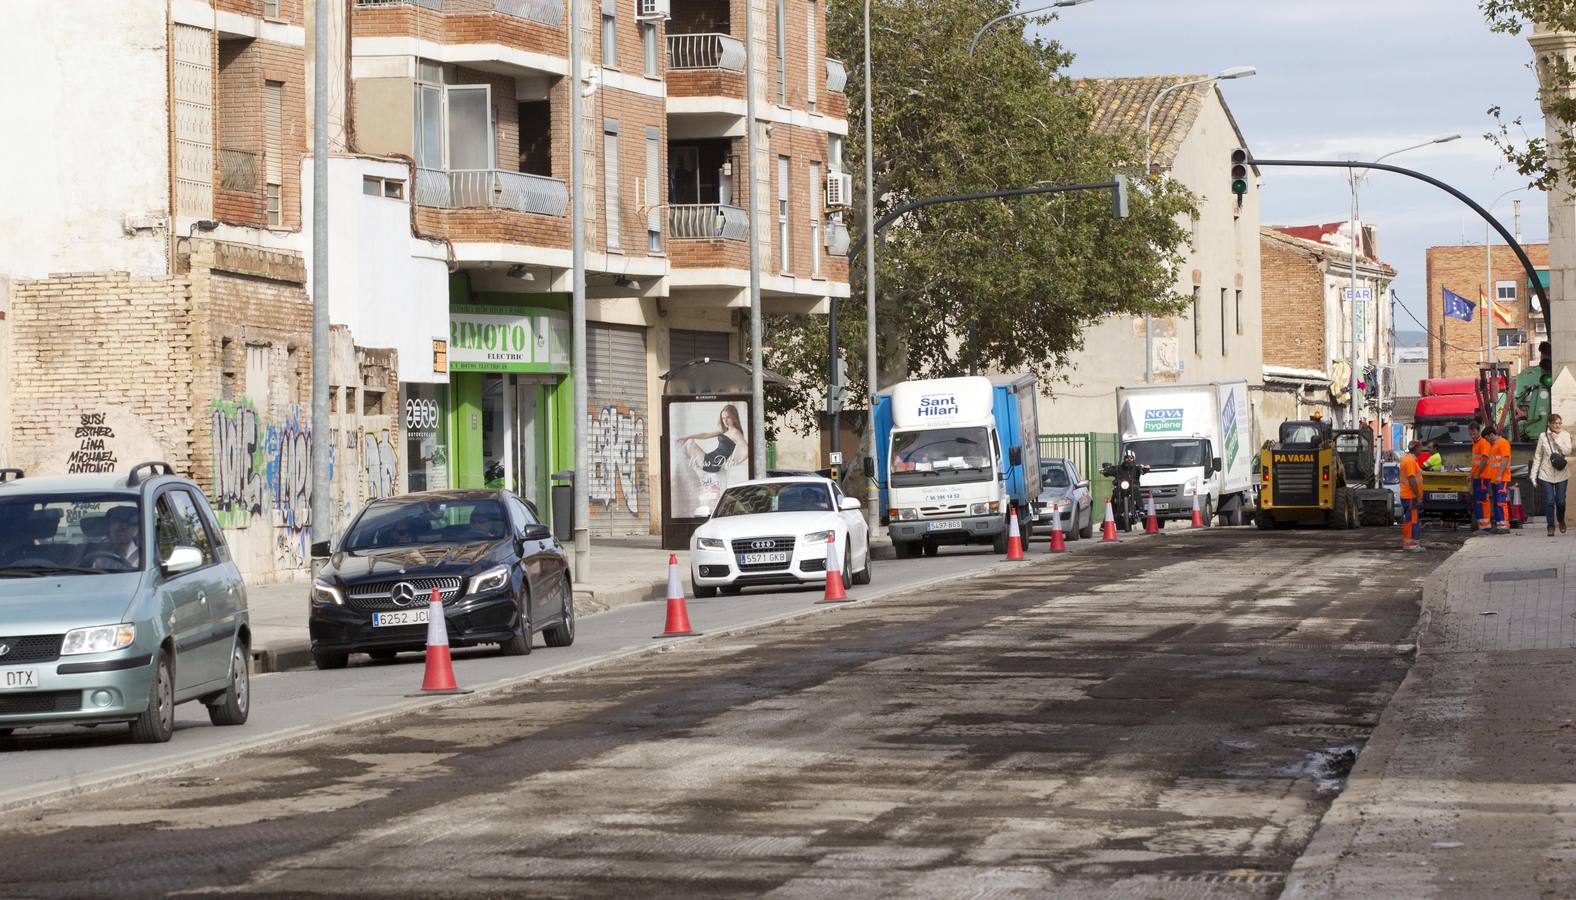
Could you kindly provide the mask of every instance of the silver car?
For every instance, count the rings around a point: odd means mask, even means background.
[[[1081,477],[1075,465],[1069,460],[1059,458],[1041,459],[1041,493],[1034,507],[1035,513],[1032,525],[1037,528],[1051,530],[1053,509],[1057,509],[1061,522],[1061,527],[1067,539],[1091,538],[1093,529],[1093,513],[1090,483]]]

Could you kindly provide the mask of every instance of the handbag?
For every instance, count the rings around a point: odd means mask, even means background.
[[[1552,441],[1546,432],[1544,438],[1549,442],[1549,457],[1552,467],[1557,471],[1563,471],[1567,465],[1567,459],[1562,453],[1555,449]]]

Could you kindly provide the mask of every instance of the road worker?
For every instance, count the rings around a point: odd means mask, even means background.
[[[1421,465],[1418,458],[1422,446],[1420,441],[1414,440],[1409,443],[1408,451],[1400,457],[1400,497],[1402,505],[1402,540],[1400,550],[1404,552],[1423,552],[1419,537],[1419,511],[1423,494]]]
[[[1495,533],[1509,533],[1510,490],[1512,478],[1511,471],[1512,449],[1509,440],[1503,435],[1495,431],[1490,443],[1490,457],[1494,462],[1492,467],[1495,474],[1493,518]]]
[[[1469,425],[1469,437],[1472,442],[1471,483],[1472,491],[1472,504],[1476,520],[1475,531],[1486,532],[1490,529],[1492,493],[1485,471],[1488,464],[1489,442],[1483,435],[1482,426],[1475,421]]]

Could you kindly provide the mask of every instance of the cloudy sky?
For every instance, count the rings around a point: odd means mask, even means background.
[[[1486,109],[1499,104],[1510,119],[1520,114],[1539,135],[1542,127],[1526,38],[1490,33],[1474,0],[1099,0],[1066,10],[1041,32],[1078,54],[1070,73],[1077,77],[1212,72],[1239,65],[1257,66],[1256,77],[1222,82],[1224,94],[1255,156],[1338,159],[1357,154],[1366,159],[1449,133],[1461,133],[1461,140],[1410,152],[1389,160],[1439,177],[1485,205],[1502,193],[1525,184],[1482,136],[1493,126]],[[1400,272],[1394,290],[1419,319],[1424,319],[1425,249],[1438,244],[1483,243],[1485,226],[1477,216],[1437,189],[1401,176],[1374,173],[1360,194],[1363,219],[1378,227],[1380,256]],[[1261,205],[1264,224],[1306,224],[1346,220],[1349,206],[1345,175],[1331,170],[1265,169]],[[1514,200],[1521,199],[1521,236],[1525,242],[1543,242],[1548,234],[1544,195],[1524,190],[1501,200],[1492,211],[1511,228]],[[1024,8],[1040,5],[1041,0],[1020,0]],[[1398,328],[1413,327],[1401,313]]]

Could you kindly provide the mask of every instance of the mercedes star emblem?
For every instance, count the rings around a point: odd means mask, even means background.
[[[399,606],[407,606],[413,604],[416,600],[416,590],[414,586],[407,582],[400,582],[394,586],[391,592],[391,598],[394,603]]]

